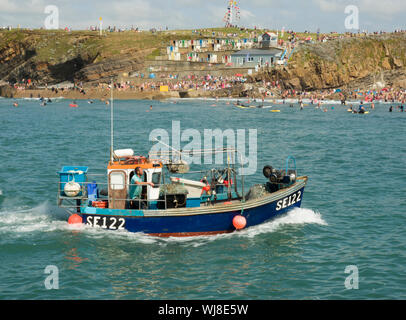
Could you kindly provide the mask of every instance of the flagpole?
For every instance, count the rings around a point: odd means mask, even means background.
[[[100,28],[99,32],[100,30],[100,36],[102,36],[102,31],[103,23],[102,18],[101,16],[99,20],[100,20],[99,30]]]

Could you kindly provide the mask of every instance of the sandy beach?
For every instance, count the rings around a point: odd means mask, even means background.
[[[75,90],[60,90],[57,92],[47,89],[40,90],[39,88],[35,90],[16,90],[13,95],[14,98],[38,98],[42,97],[47,98],[62,98],[75,100],[86,99],[110,99],[110,90],[106,89],[92,89],[86,90],[85,94],[79,92]],[[142,92],[130,90],[124,91],[114,90],[114,99],[121,100],[159,100],[171,98],[179,98],[179,92],[175,91],[168,92],[152,91],[148,91]]]

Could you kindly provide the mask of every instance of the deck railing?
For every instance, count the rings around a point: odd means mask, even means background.
[[[163,198],[161,198],[150,200],[146,198],[145,192],[138,198],[133,199],[129,197],[129,193],[131,187],[140,186],[135,184],[126,184],[125,190],[127,190],[125,198],[120,198],[109,196],[109,186],[108,182],[98,182],[94,181],[94,177],[106,177],[106,174],[89,174],[88,172],[87,177],[90,181],[80,182],[76,182],[80,185],[80,189],[77,195],[72,197],[70,196],[64,195],[64,191],[61,186],[67,183],[59,181],[58,184],[58,190],[57,203],[60,208],[75,210],[76,212],[80,212],[80,208],[87,205],[90,206],[100,206],[100,202],[106,202],[106,208],[108,208],[110,203],[113,202],[111,207],[115,208],[115,202],[121,201],[125,201],[125,208],[128,209],[140,210],[150,208],[152,204],[156,206],[157,209],[167,209],[167,193],[163,191]],[[226,192],[232,192],[230,184],[216,182],[216,187],[223,187]],[[88,186],[96,184],[98,193],[89,195],[88,192]],[[191,171],[186,174],[208,174],[210,170],[206,171]],[[160,187],[168,184],[154,184],[154,188]],[[124,184],[110,184],[110,188],[116,185],[121,187]],[[210,201],[205,204],[211,203]],[[213,189],[210,195],[212,195]]]

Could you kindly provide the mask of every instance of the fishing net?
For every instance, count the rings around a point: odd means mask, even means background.
[[[167,194],[188,194],[188,190],[181,184],[177,183],[173,184],[169,184],[163,185],[160,187],[160,196]]]
[[[246,200],[247,200],[257,199],[265,196],[270,193],[269,192],[267,186],[264,184],[259,184],[251,187],[246,196]]]

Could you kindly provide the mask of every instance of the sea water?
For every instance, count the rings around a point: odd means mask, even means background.
[[[151,130],[159,128],[172,132],[172,121],[180,121],[181,130],[191,128],[203,133],[204,129],[257,129],[257,171],[246,179],[247,184],[265,183],[261,168],[267,164],[284,169],[286,156],[292,155],[296,158],[298,174],[310,176],[300,207],[277,219],[252,228],[225,235],[165,239],[119,231],[108,231],[82,226],[68,226],[66,213],[56,206],[58,172],[64,165],[87,166],[101,173],[105,172],[110,146],[110,107],[102,102],[78,101],[79,108],[69,108],[70,101],[58,99],[42,108],[37,100],[18,100],[19,106],[13,108],[13,100],[0,99],[0,268],[0,299],[406,299],[406,169],[406,114],[396,111],[389,113],[387,104],[378,104],[366,115],[350,114],[345,106],[324,104],[327,113],[307,103],[304,107],[275,104],[280,113],[273,113],[268,109],[236,109],[229,100],[115,101],[115,148],[133,148],[138,153],[146,154],[154,143],[149,141]],[[58,271],[58,289],[46,289],[47,266],[54,266]]]

